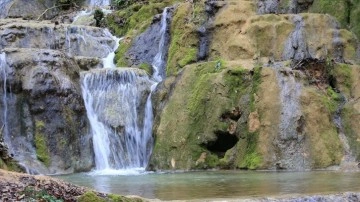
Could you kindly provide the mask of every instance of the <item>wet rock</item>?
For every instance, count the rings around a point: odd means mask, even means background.
[[[303,12],[307,10],[312,4],[314,0],[259,0],[257,4],[258,9],[257,12],[259,14],[269,14],[290,13],[295,14]]]
[[[26,169],[41,173],[47,173],[72,172],[78,170],[89,170],[93,164],[92,149],[87,131],[88,125],[85,109],[81,94],[81,90],[79,84],[79,73],[80,69],[73,59],[69,58],[61,52],[52,50],[28,49],[13,49],[4,49],[6,56],[8,77],[6,77],[9,89],[17,89],[8,93],[7,106],[8,114],[7,118],[8,138],[7,142],[14,153],[14,158],[22,163]],[[42,146],[49,153],[40,153],[36,148],[40,147],[39,137],[43,138]],[[44,156],[48,156],[49,162],[39,158],[39,155]],[[4,108],[0,108],[1,113],[4,113]],[[20,119],[18,114],[22,114]]]
[[[8,13],[6,17],[11,18],[20,18],[33,19],[37,19],[46,9],[54,6],[54,1],[50,0],[45,0],[41,2],[36,0],[12,0],[11,5],[12,6],[8,8]],[[59,12],[59,8],[53,8],[55,9],[50,9],[42,16],[46,19],[50,19],[56,16]]]
[[[75,57],[76,62],[80,68],[82,70],[87,71],[91,69],[98,69],[103,68],[103,64],[101,60],[98,58],[90,57],[86,57],[79,56]]]
[[[128,66],[137,66],[143,63],[147,64],[152,65],[154,58],[159,51],[159,44],[161,37],[159,34],[161,27],[161,15],[154,16],[153,23],[145,31],[134,39],[131,46],[127,52],[126,51],[125,57],[128,62]],[[170,39],[170,26],[173,10],[175,8],[169,8],[167,18],[166,20],[168,25],[167,27],[164,44],[165,49],[167,50],[169,45]],[[162,57],[167,59],[167,51],[162,51],[166,54]],[[160,67],[159,69],[164,69]]]
[[[285,46],[284,54],[283,56],[284,60],[294,60],[298,61],[309,58],[310,56],[307,43],[305,36],[305,32],[304,28],[305,24],[301,16],[296,15],[293,19],[295,25],[295,29],[294,30],[291,34]]]
[[[13,2],[13,0],[4,0],[0,2],[0,19],[2,18],[6,18],[8,16],[8,12]]]
[[[212,0],[209,0],[205,1],[205,10],[207,15],[206,18],[207,18],[203,24],[197,30],[199,41],[197,57],[198,60],[205,60],[208,56],[209,48],[211,41],[212,31],[212,24],[214,20],[214,18],[216,14],[219,10],[220,9],[226,5],[226,2],[222,1]]]
[[[29,48],[50,49],[61,50],[69,55],[74,56],[97,57],[102,58],[108,55],[115,45],[115,43],[110,33],[103,29],[92,27],[72,25],[63,24],[57,25],[48,21],[44,21],[41,23],[34,21],[25,21],[17,19],[4,19],[0,21],[2,28],[0,31],[0,48]]]
[[[263,14],[278,13],[279,7],[279,0],[259,0],[258,3],[258,12],[259,14]]]

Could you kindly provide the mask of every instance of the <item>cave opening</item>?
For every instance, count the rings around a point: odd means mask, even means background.
[[[229,132],[219,131],[215,131],[216,138],[213,140],[203,144],[204,147],[206,147],[206,149],[215,154],[220,158],[223,158],[225,155],[226,151],[227,151],[235,146],[239,140],[239,139],[236,135],[228,133]]]

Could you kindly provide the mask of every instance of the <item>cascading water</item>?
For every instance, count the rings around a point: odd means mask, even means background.
[[[3,18],[7,17],[9,7],[13,0],[3,0],[1,1],[0,2],[0,19]]]
[[[162,81],[163,80],[165,76],[164,70],[165,60],[164,62],[165,53],[164,51],[166,33],[167,29],[167,22],[168,8],[165,8],[162,14],[161,22],[161,26],[160,33],[161,37],[159,43],[159,50],[157,54],[155,56],[152,64],[154,72],[153,75],[153,79],[158,82]]]
[[[82,73],[82,82],[83,96],[93,135],[93,143],[95,155],[96,166],[96,170],[138,168],[147,166],[148,155],[151,138],[151,133],[144,133],[140,126],[141,124],[140,116],[141,112],[138,108],[141,103],[141,99],[145,99],[149,90],[146,84],[151,83],[147,76],[131,69],[117,69],[114,68],[110,69],[98,70]],[[148,121],[145,118],[144,122]]]
[[[348,170],[357,170],[358,168],[355,157],[353,156],[347,137],[346,137],[342,119],[341,114],[342,111],[347,101],[345,96],[340,93],[340,102],[338,107],[334,115],[333,120],[337,128],[339,136],[339,138],[344,148],[344,155],[341,161],[340,165],[341,169]]]
[[[10,139],[8,131],[7,114],[8,116],[8,106],[7,101],[8,97],[7,88],[7,68],[6,53],[4,52],[0,54],[0,77],[2,81],[2,105],[3,111],[2,118],[2,122],[0,127],[2,128],[2,131],[0,131],[2,134],[5,142],[9,143],[11,142]],[[9,153],[12,154],[13,152],[11,145],[12,144],[8,144]]]
[[[89,0],[89,4],[88,5],[92,7],[100,7],[109,6],[111,4],[111,0]]]
[[[295,76],[292,74],[290,69],[286,69],[281,62],[275,62],[273,66],[276,72],[279,88],[280,86],[280,95],[281,111],[279,129],[279,135],[275,142],[277,147],[280,149],[280,153],[279,157],[281,161],[277,163],[280,168],[284,168],[292,170],[302,170],[309,169],[310,165],[304,150],[305,146],[305,138],[302,131],[303,120],[299,101],[300,99],[302,86],[300,82],[296,80]]]
[[[97,174],[112,174],[121,172],[125,169],[130,170],[139,169],[144,170],[147,165],[151,154],[153,142],[152,133],[153,114],[152,110],[151,93],[159,82],[165,77],[164,69],[165,63],[165,54],[164,50],[167,25],[168,8],[165,8],[161,20],[161,39],[159,43],[159,50],[153,61],[154,74],[150,80],[144,71],[130,68],[125,68],[117,69],[113,63],[114,52],[110,53],[103,61],[105,69],[89,71],[81,73],[82,90],[88,117],[91,124],[91,130],[93,137],[93,142]],[[120,39],[114,39],[118,42]],[[113,51],[117,49],[116,45]]]

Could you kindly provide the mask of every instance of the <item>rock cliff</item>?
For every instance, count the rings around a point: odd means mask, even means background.
[[[341,165],[343,169],[356,168],[356,163],[359,159],[356,127],[352,126],[355,122],[357,110],[353,103],[357,103],[356,86],[359,59],[358,50],[359,42],[353,27],[349,23],[345,23],[330,10],[328,12],[336,17],[327,15],[324,4],[320,1],[198,1],[177,4],[173,16],[167,66],[167,80],[160,84],[156,96],[154,135],[156,139],[149,169],[193,169],[216,168],[269,169],[307,170]],[[137,44],[131,42],[132,37],[130,33],[128,46],[121,49],[121,53],[131,52]],[[205,42],[208,49],[205,57],[198,57]],[[351,163],[346,160],[349,155],[353,157]],[[347,137],[344,143],[341,133]],[[346,9],[351,13],[355,9]],[[346,100],[342,108],[342,100]],[[207,37],[204,43],[203,35]],[[119,58],[124,61],[129,58]]]
[[[116,44],[109,33],[99,28],[80,26],[73,26],[65,24],[57,25],[47,21],[38,22],[15,19],[2,19],[0,23],[0,46],[2,50],[1,78],[2,88],[1,94],[2,98],[1,117],[2,123],[6,126],[3,133],[4,139],[8,145],[9,151],[27,172],[36,173],[53,173],[76,172],[89,170],[94,166],[93,151],[89,126],[80,86],[80,71],[102,67],[101,58],[105,57]]]
[[[360,2],[356,0],[341,1],[329,0],[220,0],[168,1],[151,0],[147,1],[132,1],[107,16],[103,22],[115,35],[124,37],[115,58],[118,67],[130,66],[151,72],[153,59],[159,48],[160,16],[165,7],[172,7],[167,22],[169,26],[165,37],[166,79],[158,85],[153,97],[155,113],[153,131],[155,142],[148,169],[200,169],[219,168],[304,170],[330,168],[355,169],[360,157],[359,129],[360,66],[360,34],[358,21]],[[81,96],[79,80],[80,71],[102,67],[101,58],[105,57],[115,45],[109,33],[100,28],[43,21],[39,22],[16,19],[2,19],[0,23],[0,46],[6,62],[2,63],[2,95],[7,97],[7,101],[2,103],[1,113],[11,110],[17,113],[2,116],[2,120],[9,123],[7,141],[12,142],[9,149],[23,155],[29,153],[37,168],[46,173],[87,170],[93,166],[93,152],[88,131],[89,125]],[[1,17],[26,17],[15,13],[31,13],[18,6],[19,0],[1,2]],[[43,18],[52,18],[50,12]]]

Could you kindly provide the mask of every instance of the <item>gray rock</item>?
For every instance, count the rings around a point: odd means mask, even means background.
[[[135,38],[131,46],[127,52],[125,56],[128,62],[128,66],[136,66],[141,64],[146,63],[150,65],[153,63],[154,58],[159,51],[159,42],[161,38],[159,34],[161,27],[161,14],[154,17],[153,22],[146,31],[141,34]],[[168,49],[169,44],[170,40],[170,28],[172,9],[170,9],[170,14],[167,19],[168,26],[168,30],[166,30],[165,45],[165,49]],[[164,58],[167,58],[167,51],[164,51],[166,54]]]
[[[5,49],[7,65],[6,91],[7,95],[6,103],[1,103],[7,105],[7,116],[5,121],[3,115],[0,119],[7,123],[8,135],[7,142],[15,159],[21,162],[26,168],[35,172],[44,173],[61,173],[88,170],[93,166],[93,156],[92,145],[88,131],[88,122],[79,84],[79,73],[80,69],[76,63],[72,58],[67,57],[64,53],[54,50],[29,49],[7,48]],[[39,161],[38,154],[36,150],[37,140],[36,136],[44,139],[46,150],[50,159],[50,163],[48,167]],[[4,114],[6,108],[0,107],[1,114]],[[3,89],[4,79],[2,76],[0,85]],[[4,96],[4,92],[0,93]]]
[[[36,19],[48,8],[52,8],[55,4],[56,3],[52,0],[45,0],[41,1],[35,0],[10,0],[10,6],[7,6],[8,11],[4,13],[2,18],[8,17],[11,18],[19,18],[32,19]],[[60,10],[59,8],[55,8],[47,10],[42,17],[42,19],[50,19],[54,17],[59,14]]]
[[[302,60],[311,57],[309,52],[307,43],[306,41],[304,28],[305,24],[301,16],[296,14],[293,18],[293,20],[295,25],[295,29],[294,30],[290,35],[286,43],[283,55],[283,59],[286,60]]]
[[[69,55],[74,56],[99,57],[102,58],[108,55],[112,50],[115,44],[111,34],[107,30],[94,27],[63,24],[57,25],[48,21],[43,21],[41,24],[36,21],[28,21],[16,19],[4,19],[0,21],[0,25],[2,28],[0,31],[0,49],[5,48],[29,48],[50,49],[61,50]]]
[[[6,18],[8,16],[8,12],[13,2],[13,0],[2,0],[0,3],[0,18]]]
[[[307,10],[312,4],[314,0],[258,0],[257,6],[258,8],[257,14],[283,13],[291,13],[295,14],[303,12]]]

